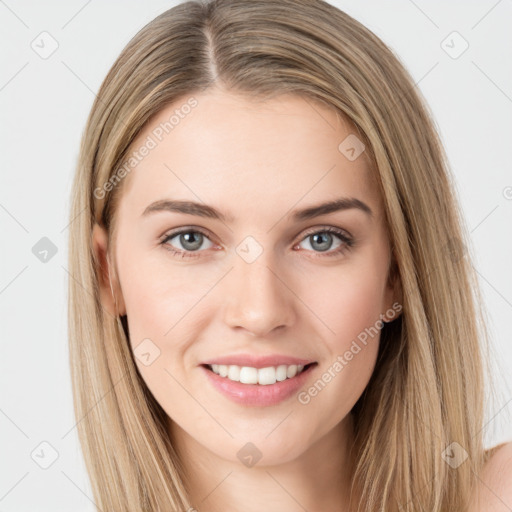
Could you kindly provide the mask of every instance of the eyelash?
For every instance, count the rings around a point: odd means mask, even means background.
[[[337,228],[327,226],[320,229],[316,228],[315,230],[308,231],[298,243],[301,243],[309,237],[315,234],[324,233],[332,233],[339,237],[343,243],[340,247],[334,250],[323,253],[318,253],[318,251],[313,251],[320,255],[314,257],[334,257],[342,254],[351,249],[354,245],[354,240],[345,234],[345,232]],[[194,258],[199,257],[199,253],[203,251],[184,251],[175,249],[166,242],[177,236],[186,233],[199,233],[208,238],[210,237],[206,232],[198,228],[188,228],[186,229],[181,229],[178,231],[169,233],[164,236],[160,243],[167,250],[171,253],[173,257],[184,259],[187,258]]]

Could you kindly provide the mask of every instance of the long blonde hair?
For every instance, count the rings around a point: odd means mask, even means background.
[[[90,238],[95,221],[108,229],[111,256],[115,213],[123,182],[100,194],[95,192],[112,179],[128,153],[132,142],[153,115],[177,99],[200,93],[214,84],[254,98],[268,98],[291,92],[321,102],[349,120],[363,141],[383,198],[393,253],[392,276],[399,278],[403,292],[403,315],[383,328],[377,365],[368,385],[353,409],[356,436],[353,499],[359,510],[367,512],[403,510],[465,511],[487,454],[483,447],[484,395],[488,372],[486,321],[477,280],[471,264],[471,243],[457,202],[448,163],[426,103],[400,61],[380,39],[352,17],[322,0],[216,0],[185,2],[165,12],[143,27],[122,51],[101,86],[84,130],[72,195],[69,265],[69,329],[70,357],[77,428],[96,503],[101,510],[130,512],[166,510],[185,511],[190,507],[182,464],[168,436],[165,412],[150,393],[137,370],[129,347],[126,319],[113,316],[103,309],[99,293],[98,266]],[[445,462],[445,449],[453,450],[455,441],[469,456],[457,469]]]

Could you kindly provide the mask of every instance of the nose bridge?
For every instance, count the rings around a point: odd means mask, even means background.
[[[285,277],[281,276],[273,254],[271,248],[264,248],[254,237],[246,237],[236,248],[233,257],[233,269],[228,278],[229,287],[225,312],[225,322],[232,327],[241,327],[259,336],[265,335],[277,327],[289,325],[293,320],[293,295],[287,287]]]

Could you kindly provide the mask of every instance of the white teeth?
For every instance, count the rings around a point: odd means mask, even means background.
[[[228,378],[233,381],[240,381],[240,376],[241,372],[240,367],[233,365],[232,365],[228,367]]]
[[[297,365],[290,365],[287,369],[287,377],[290,378],[294,377],[296,375],[297,371]]]
[[[258,376],[258,383],[261,385],[266,385],[275,384],[277,379],[276,378],[276,369],[273,367],[262,368],[257,370]]]
[[[277,367],[276,372],[276,380],[279,381],[284,381],[287,377],[287,366],[285,365],[281,365]]]
[[[276,367],[268,367],[259,369],[251,367],[242,367],[235,365],[222,365],[214,364],[210,366],[213,372],[223,377],[225,377],[233,381],[240,382],[244,384],[250,384],[269,385],[294,377],[304,369],[304,365],[280,365]]]
[[[240,370],[240,382],[246,384],[257,384],[258,382],[258,376],[259,372],[258,369],[250,367],[242,367]]]

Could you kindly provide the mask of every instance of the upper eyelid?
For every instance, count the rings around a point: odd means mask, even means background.
[[[198,226],[185,226],[181,228],[175,228],[175,230],[170,230],[160,237],[161,241],[164,242],[169,239],[171,239],[178,235],[183,233],[196,231],[209,238],[212,243],[215,243],[211,240],[212,236],[209,230]],[[353,241],[353,237],[346,229],[328,225],[319,225],[317,226],[312,226],[302,231],[305,234],[296,242],[302,242],[304,239],[313,234],[325,230],[335,230],[343,233],[332,233],[339,236],[343,236],[343,235]]]
[[[186,226],[182,228],[176,228],[175,230],[171,230],[166,232],[159,238],[163,241],[170,238],[173,238],[178,235],[183,233],[196,231],[210,238],[211,236],[209,231],[195,226]]]
[[[308,236],[314,233],[319,232],[332,230],[337,231],[339,231],[345,234],[349,238],[353,238],[352,236],[346,229],[328,225],[321,225],[319,226],[313,226],[304,230],[305,232],[304,236]]]

